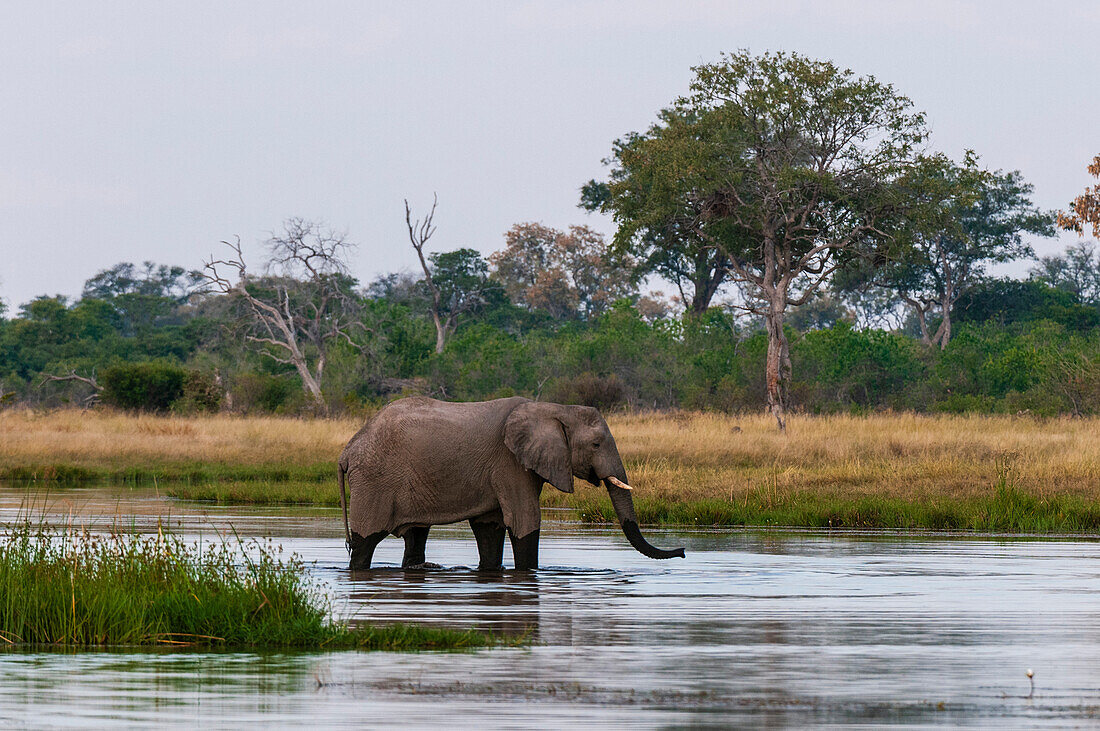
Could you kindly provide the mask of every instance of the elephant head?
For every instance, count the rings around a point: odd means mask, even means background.
[[[631,545],[642,554],[655,559],[684,558],[684,549],[664,550],[650,545],[640,533],[626,474],[614,439],[605,421],[596,409],[589,407],[530,402],[518,405],[511,413],[505,422],[505,444],[522,465],[563,492],[572,493],[574,476],[596,485],[605,484],[623,531]]]

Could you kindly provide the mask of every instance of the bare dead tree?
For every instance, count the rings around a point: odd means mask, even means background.
[[[230,258],[205,260],[202,274],[210,290],[239,298],[246,306],[250,327],[245,339],[260,346],[263,355],[277,362],[292,365],[300,376],[304,390],[319,410],[325,411],[322,386],[328,347],[335,341],[342,341],[361,352],[364,348],[351,336],[354,329],[363,327],[355,318],[358,309],[345,263],[346,252],[352,247],[343,234],[323,229],[320,224],[292,217],[284,222],[284,232],[268,240],[270,259],[263,277],[252,277],[247,273],[239,236],[232,242],[222,241],[233,252]]]
[[[82,376],[77,374],[75,369],[71,369],[69,373],[62,376],[47,374],[43,380],[39,385],[39,388],[50,382],[70,382],[74,381],[86,384],[92,388],[92,392],[84,397],[82,401],[84,408],[88,408],[98,402],[102,387],[97,381],[94,370],[90,376]]]
[[[406,221],[410,241],[417,254],[424,273],[424,280],[431,298],[430,310],[436,331],[436,354],[442,353],[448,335],[456,325],[456,313],[450,312],[445,315],[443,311],[441,291],[433,279],[431,270],[424,254],[424,247],[436,230],[433,222],[438,200],[437,195],[433,195],[433,204],[428,214],[422,219],[413,220],[409,203],[405,199]]]

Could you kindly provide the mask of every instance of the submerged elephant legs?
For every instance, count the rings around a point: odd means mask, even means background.
[[[499,571],[503,569],[504,540],[506,533],[511,543],[515,568],[519,570],[533,570],[538,568],[538,554],[539,530],[534,531],[521,538],[517,538],[499,522],[482,522],[472,519],[470,525],[475,537],[479,554],[478,571]],[[427,563],[425,553],[430,526],[415,526],[406,529],[403,535],[405,549],[401,565],[404,569],[437,568],[437,565]],[[350,570],[364,570],[370,568],[376,546],[391,533],[383,531],[366,536],[351,532],[351,556],[349,566]]]
[[[374,551],[379,543],[391,533],[387,531],[382,531],[366,536],[362,536],[352,531],[351,536],[350,556],[349,569],[354,570],[365,570],[371,568]],[[425,547],[430,528],[426,526],[420,526],[408,528],[404,534],[405,549],[402,561],[402,568],[425,568],[433,565],[427,563],[425,557]]]

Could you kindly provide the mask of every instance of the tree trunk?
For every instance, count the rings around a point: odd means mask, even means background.
[[[313,376],[303,358],[294,358],[294,365],[300,376],[304,388],[314,402],[315,407],[322,413],[327,412],[327,405],[324,400],[321,388],[318,379]]]
[[[446,340],[446,328],[442,322],[437,310],[434,307],[432,314],[437,336],[436,341],[435,350],[436,354],[440,354],[443,352]]]
[[[925,307],[915,300],[904,296],[903,299],[910,307],[917,317],[923,344],[930,347],[933,343],[928,327]]]
[[[940,330],[940,340],[939,342],[941,350],[945,349],[951,338],[952,330],[950,311],[951,306],[946,300],[942,307],[942,312],[943,318]]]
[[[788,387],[792,369],[789,354],[789,345],[783,329],[785,304],[782,300],[782,296],[777,293],[769,300],[769,307],[765,320],[768,342],[766,369],[767,402],[769,411],[776,419],[780,432],[785,432],[785,424],[788,396]]]

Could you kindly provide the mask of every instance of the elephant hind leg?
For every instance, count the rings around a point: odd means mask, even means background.
[[[501,524],[494,522],[487,522],[481,523],[470,520],[470,526],[474,533],[480,558],[478,567],[478,571],[500,571],[503,567],[503,558],[505,530]]]
[[[349,566],[351,570],[370,569],[375,547],[389,534],[385,531],[378,532],[365,537],[351,531],[351,556]]]
[[[509,530],[509,536],[512,546],[515,568],[519,570],[534,570],[538,568],[538,562],[539,530],[535,530],[521,538],[516,538]]]
[[[425,550],[430,526],[414,526],[408,528],[404,533],[405,549],[402,561],[402,568],[422,566],[426,565]]]

